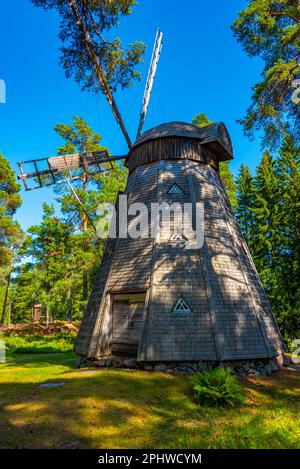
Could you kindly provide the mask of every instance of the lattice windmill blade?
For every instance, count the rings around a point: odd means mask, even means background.
[[[112,162],[124,159],[125,155],[109,157],[107,150],[102,151],[62,155],[52,157],[30,160],[18,163],[20,174],[17,178],[23,182],[25,190],[29,191],[62,183],[68,178],[68,180],[77,180],[81,178],[82,171],[85,171],[90,176],[96,173],[101,173],[113,170]],[[32,180],[37,184],[31,188],[27,183]]]
[[[157,69],[161,51],[163,43],[163,34],[158,27],[151,60],[147,79],[146,84],[142,106],[140,117],[139,125],[137,133],[137,139],[139,138],[142,132],[147,113],[151,94]]]

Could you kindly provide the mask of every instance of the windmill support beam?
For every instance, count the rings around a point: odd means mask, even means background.
[[[132,143],[118,108],[111,90],[108,83],[104,72],[101,66],[99,59],[96,54],[94,50],[92,42],[87,30],[84,25],[79,11],[75,0],[71,0],[69,4],[77,23],[80,29],[86,45],[86,49],[94,65],[96,74],[103,91],[107,99],[115,117],[117,121],[120,126],[125,138],[128,145],[129,149],[132,147]]]
[[[156,73],[161,51],[162,47],[163,34],[158,27],[156,38],[153,51],[146,85],[145,90],[142,107],[137,135],[137,139],[140,137],[144,124],[146,117],[152,90]]]

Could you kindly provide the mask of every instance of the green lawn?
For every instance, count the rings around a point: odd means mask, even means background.
[[[198,406],[193,402],[190,381],[188,376],[176,376],[158,373],[154,374],[138,371],[112,370],[75,370],[72,352],[60,354],[14,356],[9,363],[0,366],[0,448],[53,448],[57,447],[102,448],[300,448],[300,373],[282,371],[269,378],[249,378],[243,380],[248,400],[241,409],[225,410]],[[49,380],[68,383],[60,388],[42,388],[38,385]]]
[[[0,339],[5,340],[6,354],[32,354],[55,353],[72,352],[78,331],[78,323],[68,323],[64,321],[55,321],[47,326],[44,324],[23,324],[11,326],[11,327],[0,333]]]

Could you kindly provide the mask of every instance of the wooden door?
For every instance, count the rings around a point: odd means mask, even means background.
[[[112,325],[112,353],[122,353],[134,356],[136,357],[140,338],[145,302],[145,293],[140,294],[119,294],[113,296]]]

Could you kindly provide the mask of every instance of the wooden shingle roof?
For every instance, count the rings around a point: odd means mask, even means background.
[[[215,123],[202,128],[200,128],[192,124],[184,122],[174,121],[175,122],[165,123],[144,132],[137,140],[134,144],[133,148],[138,146],[150,140],[172,137],[183,137],[196,139],[200,141],[202,145],[208,146],[218,154],[220,161],[229,160],[233,158],[233,149],[230,137],[228,131],[223,123]]]

